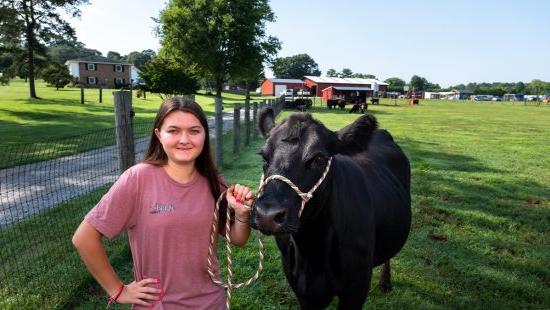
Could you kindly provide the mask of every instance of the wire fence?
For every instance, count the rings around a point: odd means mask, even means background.
[[[119,149],[117,145],[117,130],[121,130],[120,126],[54,140],[7,146],[0,150],[0,297],[21,294],[18,289],[30,282],[44,283],[56,290],[67,290],[71,284],[64,283],[63,277],[79,278],[86,273],[82,264],[71,243],[71,237],[85,215],[99,200],[117,178],[120,172],[119,159]],[[209,119],[210,138],[214,140],[224,138],[213,136],[216,126],[220,126],[226,131],[238,132],[237,149],[233,148],[232,153],[238,152],[239,145],[247,144],[253,134],[258,111],[268,105],[274,107],[277,113],[281,110],[285,100],[265,100],[261,103],[244,104],[248,113],[233,112],[223,114],[222,123],[217,124],[214,118]],[[135,163],[140,161],[148,144],[153,122],[131,124],[135,158]],[[127,244],[125,237],[105,242],[108,256],[116,255],[122,244]]]

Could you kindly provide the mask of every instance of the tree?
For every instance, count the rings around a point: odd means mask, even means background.
[[[156,55],[156,54],[153,50],[149,49],[145,50],[141,51],[143,52],[134,51],[123,57],[122,60],[133,64],[139,69],[143,69],[145,65],[153,59]]]
[[[9,28],[10,33],[8,37],[16,37],[18,42],[24,42],[23,46],[26,48],[26,62],[28,66],[29,90],[31,98],[37,98],[35,87],[35,53],[45,54],[44,44],[60,41],[66,38],[75,38],[74,31],[70,24],[61,18],[60,11],[62,10],[77,17],[80,13],[78,5],[88,3],[88,0],[0,0],[0,20],[2,20],[2,28]],[[6,35],[1,35],[2,44],[5,45]]]
[[[353,71],[351,69],[347,68],[343,68],[342,71],[339,76],[343,78],[351,78],[353,75]]]
[[[111,60],[118,61],[120,61],[122,57],[120,54],[120,53],[113,51],[108,51],[107,56],[105,56]]]
[[[179,63],[171,59],[156,57],[145,66],[140,73],[140,77],[145,81],[145,90],[162,94],[165,96],[170,96],[195,93],[198,88],[198,83],[184,67]]]
[[[320,76],[321,72],[318,68],[318,64],[307,54],[299,54],[294,56],[279,58],[275,59],[271,64],[271,68],[276,78],[289,78],[300,79],[304,76]]]
[[[41,70],[41,76],[50,86],[54,86],[57,90],[64,87],[72,81],[72,77],[67,67],[63,65],[54,62],[51,63]]]
[[[191,69],[194,74],[202,78],[215,81],[216,96],[221,97],[223,83],[229,79],[251,74],[259,66],[258,62],[262,63],[270,60],[280,47],[278,39],[265,35],[265,23],[274,21],[274,15],[267,0],[204,1],[200,0],[171,0],[165,9],[161,12],[159,21],[160,25],[159,30],[162,46],[160,56],[171,58]],[[246,58],[252,55],[252,59]]]
[[[102,54],[100,51],[93,49],[86,48],[83,43],[79,42],[63,42],[63,43],[55,45],[48,47],[47,54],[51,60],[60,64],[64,64],[68,60],[72,59],[76,59],[91,56],[101,56]]]
[[[404,91],[404,87],[406,84],[407,83],[403,80],[399,78],[395,77],[393,77],[386,79],[384,82],[389,84],[388,89],[388,91],[395,92],[400,92]]]
[[[338,76],[338,72],[334,69],[332,68],[328,70],[327,69],[326,76],[329,77],[336,77]]]
[[[428,82],[425,78],[415,75],[414,75],[411,77],[410,84],[414,89],[416,91],[422,91],[426,89],[426,84],[427,86]]]

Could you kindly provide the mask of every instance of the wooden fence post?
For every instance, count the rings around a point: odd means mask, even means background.
[[[239,153],[240,127],[240,105],[241,104],[237,103],[234,108],[233,130],[233,154],[236,154],[235,155]]]
[[[250,126],[250,103],[248,98],[245,103],[245,145],[248,146],[250,142],[251,129]]]
[[[223,117],[222,113],[223,109],[222,99],[219,97],[215,97],[215,136],[216,142],[215,157],[216,165],[220,170],[223,165]]]
[[[132,99],[131,92],[127,91],[113,91],[114,99],[115,120],[116,132],[116,137],[118,153],[119,170],[120,174],[135,163],[135,154],[133,134],[133,120]]]
[[[256,139],[258,135],[257,130],[257,126],[258,126],[257,122],[258,112],[258,104],[259,103],[255,102],[253,104],[253,130],[253,138]]]

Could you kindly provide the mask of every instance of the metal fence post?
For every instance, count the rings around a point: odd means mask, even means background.
[[[257,126],[258,126],[257,122],[258,112],[258,104],[259,103],[255,102],[253,104],[253,130],[253,138],[256,139],[258,135],[257,130]]]
[[[118,152],[119,172],[121,173],[134,164],[135,159],[135,155],[133,135],[133,120],[132,99],[131,92],[127,91],[113,91],[114,99],[115,121],[117,146]]]
[[[83,104],[84,104],[84,88],[82,82],[80,85],[80,103]]]
[[[250,103],[248,99],[247,99],[245,103],[245,145],[248,146],[250,142],[250,136],[251,132],[250,123]]]
[[[223,120],[222,109],[223,111],[222,99],[219,97],[215,97],[215,134],[216,144],[215,157],[216,165],[220,170],[223,165]]]
[[[102,103],[102,88],[100,85],[99,90],[99,103]]]
[[[233,130],[233,154],[238,154],[239,152],[240,128],[240,105],[241,104],[237,103],[234,108]]]

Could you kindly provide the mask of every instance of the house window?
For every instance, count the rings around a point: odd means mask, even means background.
[[[120,78],[115,78],[115,83],[116,85],[120,85],[124,84],[124,79]]]
[[[87,66],[87,70],[92,71],[96,71],[96,64],[90,63],[88,63]]]
[[[87,80],[88,84],[96,84],[97,82],[97,81],[96,77],[88,77]]]
[[[123,72],[123,70],[122,65],[115,65],[115,72]]]

